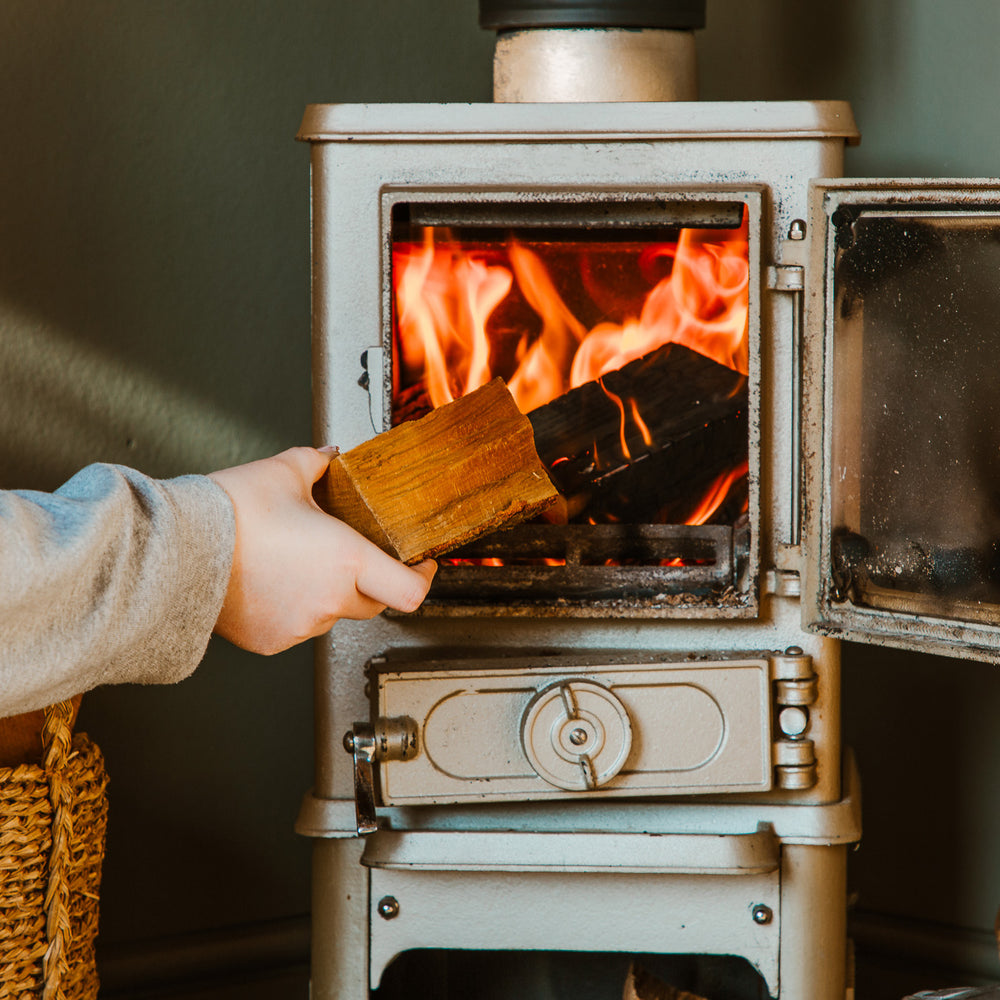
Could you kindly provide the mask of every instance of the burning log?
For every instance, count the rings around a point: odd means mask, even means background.
[[[535,450],[530,424],[517,407],[501,379],[496,379],[479,389],[414,421],[406,422],[334,458],[314,491],[318,504],[394,556],[411,564],[447,551],[491,531],[517,523],[544,511],[558,496]]]
[[[740,373],[681,345],[669,344],[595,381],[586,383],[529,414],[538,453],[565,499],[564,519],[571,520],[582,513],[608,516],[614,520],[663,520],[675,523],[684,521],[712,483],[747,460],[747,379]]]

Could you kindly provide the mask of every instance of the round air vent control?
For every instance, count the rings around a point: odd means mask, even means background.
[[[559,682],[539,692],[528,705],[522,718],[521,741],[526,757],[538,775],[553,786],[572,791],[593,790],[611,781],[622,769],[629,755],[632,739],[631,723],[625,706],[610,690],[592,681],[574,680]]]

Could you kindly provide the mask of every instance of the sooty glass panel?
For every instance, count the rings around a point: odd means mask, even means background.
[[[873,607],[966,619],[993,619],[1000,605],[1000,231],[1000,214],[993,212],[901,211],[841,209],[832,217],[836,232],[833,371],[834,422],[832,482],[833,520],[831,587],[835,598]]]

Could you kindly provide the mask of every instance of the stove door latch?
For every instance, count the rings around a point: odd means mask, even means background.
[[[357,833],[361,835],[377,832],[378,822],[375,807],[375,762],[389,760],[405,761],[417,755],[418,749],[418,727],[414,720],[406,717],[396,718],[380,718],[373,724],[358,721],[344,736],[343,743],[345,750],[353,755]]]

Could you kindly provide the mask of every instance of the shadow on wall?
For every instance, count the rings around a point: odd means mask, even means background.
[[[309,439],[309,308],[308,153],[293,137],[308,101],[488,99],[492,37],[479,29],[471,0],[385,0],[376,18],[368,5],[312,0],[244,4],[238,0],[176,0],[145,3],[105,0],[96,11],[62,0],[41,4],[15,3],[0,7],[0,134],[5,137],[0,163],[0,331],[4,335],[0,421],[2,485],[50,488],[90,460],[123,461],[160,477],[226,465]]]
[[[306,158],[292,140],[301,104],[289,95],[281,129],[257,123],[250,90],[266,86],[258,63],[218,44],[240,33],[227,28],[228,5],[207,5],[187,19],[170,5],[104,4],[100,14],[58,2],[39,8],[19,3],[0,10],[4,57],[0,65],[0,132],[6,139],[0,166],[0,332],[2,485],[50,488],[91,460],[119,461],[160,476],[217,468],[308,439],[308,210]]]
[[[10,307],[0,306],[0,368],[4,373],[0,405],[0,487],[53,489],[91,458],[134,466],[139,456],[146,469],[168,475],[235,464],[247,455],[265,455],[282,448],[276,433],[231,414],[154,375],[28,317],[18,316]]]

